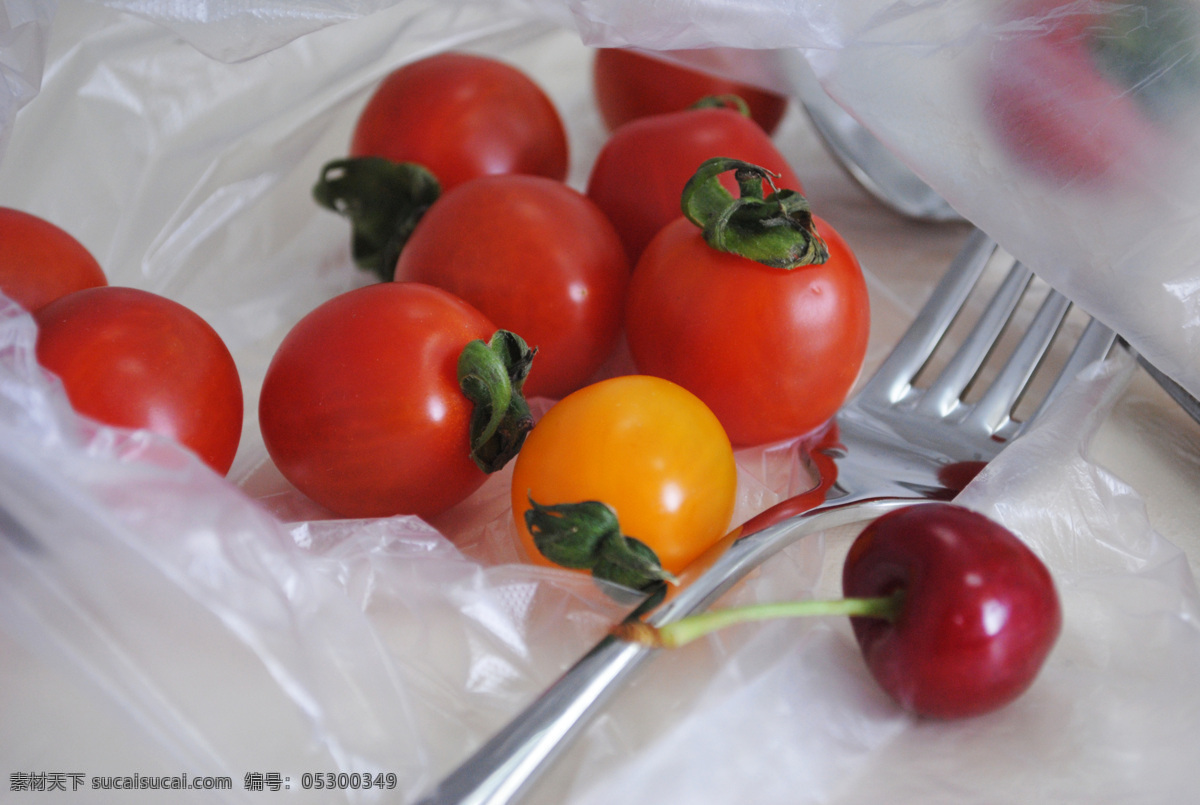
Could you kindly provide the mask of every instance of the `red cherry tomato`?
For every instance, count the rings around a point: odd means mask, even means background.
[[[417,162],[432,172],[446,189],[477,176],[510,173],[536,174],[563,181],[569,166],[566,134],[559,113],[543,90],[521,71],[495,59],[463,53],[442,53],[405,65],[387,76],[372,95],[358,119],[350,147],[350,156],[377,156],[400,162]]]
[[[1019,6],[1018,18],[1027,16],[1039,22],[998,41],[985,73],[986,117],[1005,149],[1019,164],[1049,180],[1094,182],[1113,178],[1123,171],[1136,175],[1165,140],[1162,131],[1153,123],[1139,103],[1136,93],[1109,77],[1093,55],[1091,41],[1099,25],[1099,15],[1091,11],[1074,11],[1066,3],[1041,0]]]
[[[817,230],[831,253],[827,262],[788,270],[768,267],[748,259],[710,248],[697,227],[683,217],[668,225],[649,246],[634,271],[627,296],[626,329],[629,346],[639,371],[673,380],[699,396],[718,416],[735,445],[761,444],[799,436],[825,423],[845,400],[863,365],[869,332],[869,302],[866,283],[858,263],[843,239],[826,222],[814,216]]]
[[[1061,631],[1061,610],[1050,572],[1031,550],[1011,532],[982,515],[953,504],[927,503],[890,512],[869,524],[852,545],[843,568],[843,593],[848,597],[886,596],[903,589],[903,602],[895,621],[863,617],[852,618],[853,630],[870,671],[882,687],[904,707],[922,715],[943,718],[967,717],[991,711],[1013,700],[1032,684]]]
[[[703,108],[646,117],[627,123],[614,132],[598,154],[589,178],[586,193],[612,221],[624,243],[631,262],[635,264],[647,244],[662,228],[680,215],[680,198],[685,185],[703,162],[714,157],[731,157],[763,167],[781,176],[775,182],[780,186],[802,191],[800,180],[763,130],[749,118],[735,110],[724,108]],[[725,186],[732,192],[736,186],[729,177]]]
[[[496,328],[482,313],[445,291],[418,283],[380,283],[341,294],[312,310],[284,337],[265,374],[259,406],[260,425],[265,444],[279,471],[305,495],[343,517],[367,517],[415,514],[427,519],[462,501],[488,477],[472,460],[469,433],[472,405],[457,385],[457,359],[469,341],[489,339]]]
[[[752,118],[769,135],[775,131],[788,108],[788,97],[632,50],[617,48],[600,48],[595,53],[592,68],[593,88],[597,105],[605,124],[610,131],[631,120],[656,114],[683,110],[705,97],[728,95],[736,95],[747,103]]]
[[[107,279],[101,267],[91,253],[69,233],[40,217],[15,209],[0,207],[0,292],[30,311],[35,311],[46,304],[75,290],[106,285]]]
[[[145,429],[170,437],[193,451],[218,473],[225,474],[233,463],[243,426],[243,395],[236,364],[219,335],[202,318],[185,306],[156,294],[132,288],[105,286],[75,291],[41,308],[34,314],[39,328],[37,351],[38,361],[61,379],[72,406],[83,415],[112,426]]]
[[[484,177],[457,186],[431,206],[405,245],[396,268],[396,279],[421,282],[444,288],[476,307],[499,327],[515,332],[539,351],[524,388],[526,395],[559,398],[583,385],[611,353],[620,331],[629,266],[619,239],[610,222],[588,198],[563,183],[541,177],[515,176]]]

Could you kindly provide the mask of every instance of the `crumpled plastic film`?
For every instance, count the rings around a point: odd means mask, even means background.
[[[273,472],[256,428],[257,389],[272,351],[291,323],[328,296],[368,282],[350,263],[346,222],[314,205],[309,195],[322,163],[344,154],[356,113],[377,81],[397,64],[452,47],[505,57],[539,79],[563,114],[572,146],[570,182],[580,188],[604,135],[587,88],[587,43],[668,47],[719,44],[774,48],[721,64],[787,90],[788,65],[802,46],[829,88],[967,214],[1092,310],[1112,320],[1170,371],[1191,353],[1190,275],[1200,271],[1166,253],[1188,252],[1191,197],[1185,169],[1161,186],[1136,176],[1134,193],[1114,200],[1016,173],[981,129],[967,80],[999,28],[985,3],[645,3],[620,0],[409,0],[205,3],[110,0],[54,5],[0,0],[0,93],[0,143],[0,200],[60,223],[95,253],[113,281],[162,293],[190,306],[213,324],[235,353],[247,398],[242,446],[228,480],[161,440],[80,421],[33,359],[33,319],[0,301],[0,759],[2,772],[229,775],[232,790],[172,792],[170,801],[410,801],[468,754],[604,633],[630,604],[578,575],[523,564],[512,541],[502,472],[461,508],[437,519],[338,520],[303,499]],[[1136,495],[1088,459],[1095,429],[1133,369],[1120,361],[1095,373],[1043,427],[1012,447],[961,499],[1014,527],[1046,556],[1069,604],[1067,633],[1031,695],[1003,713],[958,726],[912,723],[870,684],[844,622],[782,623],[717,636],[656,660],[599,720],[534,799],[551,804],[601,802],[619,786],[622,801],[989,803],[1000,791],[1022,801],[1171,802],[1194,765],[1187,753],[1197,726],[1197,595],[1183,555],[1152,529]],[[876,365],[966,231],[962,225],[912,230],[836,191],[822,201],[854,239],[872,290],[870,364]],[[728,603],[832,592],[850,530],[803,540],[729,594]],[[739,520],[812,482],[796,445],[739,451]],[[817,194],[832,167],[794,113],[778,140]],[[395,773],[395,790],[301,791],[303,773]],[[289,794],[247,790],[254,773],[286,775]],[[129,801],[113,790],[88,801]]]
[[[41,371],[32,356],[34,324],[16,305],[3,299],[0,312],[0,513],[0,642],[5,646],[1,751],[6,772],[81,772],[87,775],[215,775],[232,777],[237,802],[248,772],[287,772],[298,790],[303,772],[392,773],[394,788],[411,798],[462,751],[488,734],[608,628],[624,611],[617,601],[580,576],[521,564],[481,568],[417,518],[302,523],[286,527],[182,449],[158,437],[99,427],[75,417],[56,381]],[[364,801],[385,801],[387,789],[352,793]],[[311,801],[332,802],[328,791]]]
[[[6,0],[0,3],[0,159],[3,155],[18,110],[37,95],[46,58],[45,42],[53,12],[53,3],[45,3],[32,0]]]
[[[532,9],[541,17],[569,21],[568,11],[556,0],[507,0],[503,4],[486,0],[447,0],[413,14],[412,7],[420,5],[409,0],[312,0],[302,3],[279,0],[261,0],[251,3],[222,0],[183,3],[157,0],[87,0],[102,6],[143,18],[172,31],[204,54],[224,62],[235,62],[254,58],[316,31],[401,6],[405,15],[415,17],[430,11],[447,23],[444,29],[450,37],[462,32],[450,29],[465,7],[480,5],[498,22],[513,15],[528,17]]]
[[[692,704],[678,720],[627,748],[638,759],[586,778],[573,802],[588,805],[617,801],[633,803],[749,801],[773,805],[856,805],[881,802],[930,805],[1008,801],[1043,803],[1186,802],[1194,792],[1193,746],[1188,736],[1200,722],[1200,700],[1188,693],[1200,665],[1200,603],[1184,553],[1152,531],[1142,501],[1121,481],[1087,460],[1090,441],[1127,381],[1132,367],[1127,359],[1094,368],[1089,378],[1062,398],[1044,421],[999,457],[956,501],[997,519],[1025,539],[1053,570],[1064,608],[1064,632],[1033,687],[1017,701],[991,715],[950,723],[924,722],[905,715],[870,682],[846,620],[802,619],[748,627],[724,647],[692,644],[676,652],[709,669],[710,675],[686,692]],[[839,593],[840,571],[833,565],[825,578],[797,584],[793,594],[835,596]],[[614,705],[614,720],[634,724],[641,702],[629,694]],[[665,666],[647,672],[663,687],[686,661],[667,656]],[[744,597],[778,601],[778,592],[745,590]],[[603,753],[595,748],[589,760],[600,765]]]
[[[203,53],[220,61],[233,62],[252,58],[275,49],[309,33],[395,5],[400,0],[376,0],[372,2],[339,2],[293,3],[269,0],[252,4],[214,0],[197,3],[157,2],[153,0],[94,0],[98,5],[144,18],[171,30]]]
[[[32,320],[5,299],[0,391],[4,396],[2,454],[4,529],[3,550],[6,720],[0,743],[8,771],[84,772],[88,774],[228,774],[253,757],[272,767],[288,758],[366,770],[394,760],[377,754],[386,739],[411,748],[409,772],[420,768],[420,742],[407,714],[408,705],[362,616],[303,560],[281,526],[175,445],[146,435],[98,428],[74,416],[59,386],[32,360]]]

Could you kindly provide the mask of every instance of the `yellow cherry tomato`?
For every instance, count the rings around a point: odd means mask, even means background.
[[[512,510],[517,531],[531,562],[554,565],[539,551],[525,519],[533,500],[541,508],[599,500],[614,512],[622,533],[647,545],[667,572],[674,575],[727,533],[736,500],[737,470],[730,441],[718,419],[699,398],[670,380],[636,375],[612,378],[582,388],[556,403],[530,432],[516,460],[512,480]],[[571,566],[587,567],[586,561]]]

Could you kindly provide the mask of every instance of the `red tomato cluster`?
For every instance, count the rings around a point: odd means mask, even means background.
[[[301,319],[282,340],[263,378],[258,413],[264,444],[281,475],[312,499],[343,517],[437,516],[465,499],[515,456],[510,496],[515,529],[531,559],[579,569],[630,588],[659,589],[720,540],[737,537],[730,525],[738,483],[733,447],[799,437],[826,424],[849,393],[864,360],[869,322],[868,292],[858,263],[835,229],[810,211],[798,178],[761,124],[742,108],[686,105],[681,96],[730,91],[713,80],[638,54],[600,51],[593,66],[597,102],[612,131],[591,170],[585,193],[566,185],[567,139],[555,106],[527,75],[495,59],[449,52],[412,63],[385,77],[360,114],[347,158],[328,165],[313,193],[318,202],[354,220],[354,259],[385,280],[329,299]],[[191,310],[149,292],[109,286],[83,246],[40,219],[0,209],[0,288],[36,313],[39,361],[59,376],[78,411],[114,425],[154,429],[189,447],[218,472],[228,472],[240,438],[242,395],[236,365],[218,335]],[[1018,694],[1029,683],[1057,634],[1057,603],[1034,562],[1008,542],[976,551],[945,547],[970,525],[940,511],[945,533],[910,550],[894,519],[880,522],[846,562],[847,593],[906,590],[904,617],[886,625],[855,620],[856,635],[882,685],[908,706],[945,715],[972,713]],[[927,576],[957,572],[954,556],[972,556],[970,569],[1009,564],[1033,580],[1027,610],[1013,621],[1043,623],[1001,646],[971,635],[970,658],[944,635],[949,627],[919,617],[947,603],[919,585]],[[1004,655],[1002,692],[962,687],[982,658]],[[624,334],[636,372],[605,376]],[[525,395],[557,400],[536,425]],[[740,87],[751,110],[779,101]],[[954,689],[923,702],[912,692],[940,686]],[[911,532],[932,527],[919,514]]]
[[[638,373],[669,382],[716,416],[725,443],[745,445],[798,437],[826,421],[848,393],[865,355],[868,300],[859,265],[836,233],[823,220],[810,235],[829,244],[829,259],[793,269],[772,268],[710,245],[683,215],[684,191],[703,163],[718,157],[753,165],[767,181],[747,182],[733,170],[721,174],[718,194],[737,204],[736,195],[800,192],[800,179],[750,111],[757,110],[778,122],[787,100],[634,53],[599,51],[593,65],[597,105],[615,124],[582,193],[564,183],[567,144],[560,117],[545,94],[521,71],[496,59],[450,52],[401,66],[372,93],[353,130],[349,157],[329,163],[314,191],[318,202],[351,219],[355,261],[390,283],[439,288],[479,313],[494,331],[516,334],[532,352],[528,376],[513,377],[511,394],[562,400],[631,361]],[[439,373],[418,373],[414,365],[427,343],[448,338],[460,352],[469,340],[441,316],[428,313],[425,338],[411,328],[361,350],[370,367],[339,358],[349,340],[366,343],[372,325],[356,303],[333,301],[296,326],[267,372],[259,413],[266,446],[282,473],[299,489],[341,515],[437,514],[470,494],[483,476],[446,471],[447,497],[424,490],[405,464],[426,469],[425,480],[436,484],[442,462],[424,430],[450,422],[447,404],[418,403],[434,386],[450,390],[458,380],[454,350],[439,353]],[[734,91],[747,95],[747,110],[728,100],[686,108],[699,98]],[[467,462],[465,413],[452,425],[460,432],[454,460]],[[404,391],[364,380],[379,375],[406,379]],[[421,409],[420,417],[388,412],[384,400],[397,409]],[[711,543],[728,527],[727,516],[705,539]],[[646,385],[630,384],[623,393],[647,395]],[[578,457],[588,450],[579,436],[571,449]],[[648,431],[668,432],[668,416]],[[621,359],[622,335],[628,338],[629,356]],[[732,503],[732,485],[719,493]],[[665,77],[675,91],[662,92]]]
[[[679,100],[712,80],[638,54],[601,50],[593,63],[595,100],[611,132],[591,169],[585,195],[562,184],[562,176],[507,157],[489,162],[477,153],[514,155],[519,143],[483,143],[478,126],[460,143],[476,151],[436,165],[455,145],[433,121],[475,119],[470,109],[442,110],[454,83],[431,82],[428,99],[408,76],[423,72],[446,76],[470,62],[452,54],[402,69],[385,81],[360,120],[354,144],[373,139],[372,153],[422,163],[419,186],[396,195],[399,221],[392,231],[355,221],[355,257],[368,252],[384,282],[334,299],[312,313],[286,338],[267,374],[260,411],[265,441],[278,466],[299,488],[345,515],[417,512],[428,517],[460,501],[482,482],[482,471],[468,462],[476,420],[498,421],[495,409],[526,392],[558,399],[536,425],[508,426],[517,443],[492,466],[516,457],[510,488],[513,524],[529,560],[589,572],[597,578],[648,591],[660,588],[721,540],[737,536],[729,527],[738,485],[733,447],[799,437],[826,424],[850,392],[865,357],[870,317],[866,284],[853,253],[829,223],[810,212],[796,175],[764,129],[743,110]],[[886,690],[915,711],[953,717],[988,710],[1013,697],[1030,684],[1059,630],[1057,602],[1045,568],[1013,538],[950,509],[927,509],[912,518],[881,521],[855,547],[846,566],[847,593],[906,597],[901,615],[854,621],[864,656]],[[925,573],[990,572],[994,563],[1005,580],[989,590],[991,605],[1012,591],[1017,630],[956,643],[955,626],[929,616],[954,605],[958,624],[977,611],[959,585],[921,585]],[[463,362],[472,345],[482,345],[493,327],[527,340],[527,360],[493,370],[507,390],[480,413],[466,404]],[[317,199],[342,213],[370,199],[348,186],[318,185]],[[596,378],[624,332],[636,373]],[[523,129],[519,140],[540,140],[556,155],[561,137],[556,115],[545,115],[542,135]],[[418,96],[393,107],[384,99],[401,85]],[[339,180],[379,165],[338,163]],[[479,81],[458,76],[466,107]],[[943,535],[906,546],[901,532]],[[884,554],[897,573],[883,579],[876,570]],[[383,186],[417,170],[410,165],[378,182]],[[514,129],[497,122],[490,132],[503,141]],[[489,83],[509,68],[486,64]],[[947,542],[971,530],[987,538]],[[438,147],[423,153],[413,141]],[[436,109],[413,117],[409,108]]]
[[[0,207],[0,292],[33,313],[38,326],[37,355],[39,363],[59,377],[75,411],[109,426],[152,431],[187,447],[219,474],[229,471],[242,436],[243,393],[235,361],[217,332],[197,314],[177,302],[143,290],[111,286],[95,257],[69,233],[43,218],[18,210]]]

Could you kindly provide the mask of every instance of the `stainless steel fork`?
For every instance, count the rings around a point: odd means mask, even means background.
[[[915,381],[941,343],[997,251],[995,244],[980,232],[974,232],[901,340],[875,373],[836,416],[829,433],[833,441],[814,458],[822,479],[817,491],[783,503],[750,521],[686,570],[662,602],[649,602],[635,616],[659,626],[708,607],[745,575],[786,546],[810,533],[867,519],[918,500],[949,499],[959,490],[963,473],[992,459],[1021,432],[1083,367],[1107,355],[1116,340],[1113,332],[1091,319],[1031,415],[1018,419],[1015,413],[1036,371],[1067,315],[1070,301],[1050,290],[1002,366],[982,391],[966,394],[1027,292],[1033,273],[1015,261],[972,328],[932,382],[919,388]],[[534,702],[419,802],[425,805],[498,805],[515,801],[639,665],[653,655],[654,649],[608,637],[598,644]]]
[[[819,138],[835,161],[863,190],[887,207],[906,217],[921,221],[942,222],[963,222],[967,221],[953,207],[825,91],[805,57],[797,52],[784,52],[771,57],[785,59],[786,73],[792,78],[794,92]],[[1200,400],[1139,353],[1137,361],[1163,389],[1193,420],[1200,422]]]

